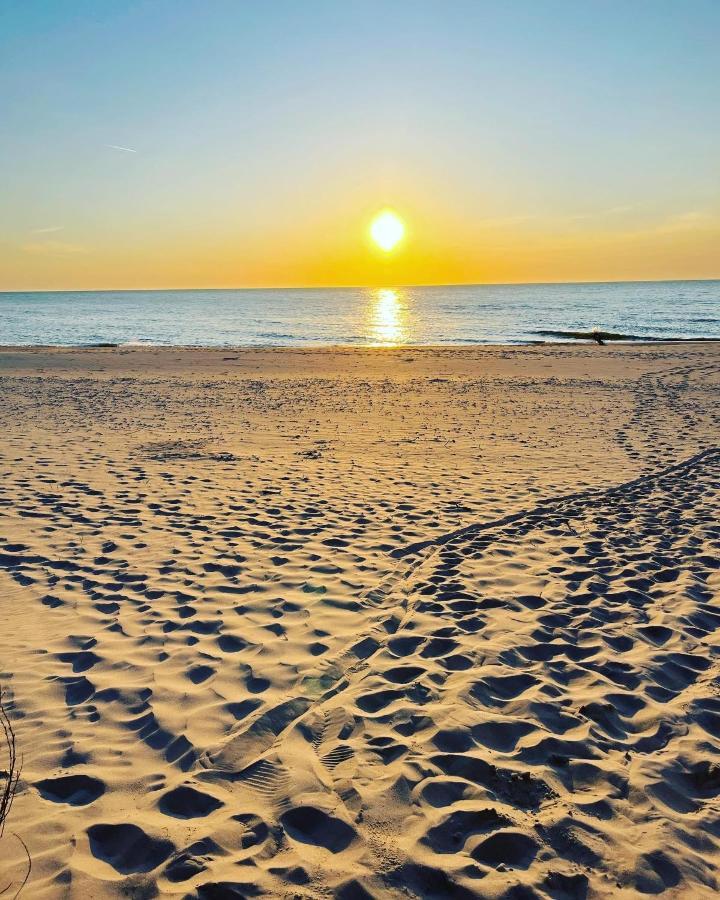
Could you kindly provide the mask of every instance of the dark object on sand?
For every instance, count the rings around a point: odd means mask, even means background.
[[[605,341],[653,341],[659,339],[650,337],[643,337],[636,335],[608,332],[597,329],[590,331],[565,331],[543,330],[536,332],[540,335],[547,337],[551,337],[578,340],[592,340],[600,345],[604,345]]]

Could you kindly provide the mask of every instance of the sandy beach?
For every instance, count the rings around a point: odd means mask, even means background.
[[[0,888],[24,875],[23,837],[33,860],[26,898],[408,898],[710,898],[720,891],[720,403],[720,344],[674,344],[299,350],[1,349],[0,680],[24,762],[19,791],[0,848]]]

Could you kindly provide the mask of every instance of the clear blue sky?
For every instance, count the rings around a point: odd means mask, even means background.
[[[392,204],[408,222],[408,240],[394,273],[399,281],[550,280],[576,277],[720,277],[720,2],[713,0],[426,2],[403,0],[379,2],[230,2],[226,0],[129,2],[5,0],[0,5],[0,289],[86,287],[347,283],[376,279],[376,262],[364,242],[365,224],[375,209]]]

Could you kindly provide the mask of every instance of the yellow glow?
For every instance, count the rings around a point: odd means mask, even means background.
[[[378,214],[371,223],[370,232],[372,239],[380,248],[386,252],[390,252],[402,239],[405,233],[405,227],[401,219],[391,210],[387,209]]]
[[[304,190],[283,200],[282,215],[263,205],[248,211],[253,227],[239,228],[236,203],[227,203],[208,227],[200,227],[202,207],[188,209],[189,216],[166,217],[167,229],[153,229],[154,221],[138,218],[136,231],[67,226],[67,238],[58,239],[65,232],[17,235],[17,241],[0,240],[0,291],[45,290],[156,289],[363,286],[372,289],[438,284],[580,281],[715,279],[720,278],[720,214],[689,216],[634,225],[631,214],[606,215],[601,224],[569,222],[524,216],[499,218],[452,214],[433,191],[430,197],[395,187],[398,209],[407,214],[405,236],[392,252],[386,252],[372,239],[369,226],[381,208],[368,205],[367,187],[360,178],[352,193],[321,194],[328,208],[309,204]],[[412,333],[413,301],[401,291],[408,308]],[[374,201],[387,187],[380,184],[373,186]]]
[[[379,289],[371,293],[367,316],[370,336],[374,345],[392,346],[404,343],[407,339],[407,331],[408,317],[407,308],[399,291],[388,289]]]

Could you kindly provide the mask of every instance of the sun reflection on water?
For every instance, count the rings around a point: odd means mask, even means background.
[[[408,320],[408,309],[402,292],[394,289],[379,289],[371,292],[367,310],[368,334],[372,345],[392,346],[407,342]]]

